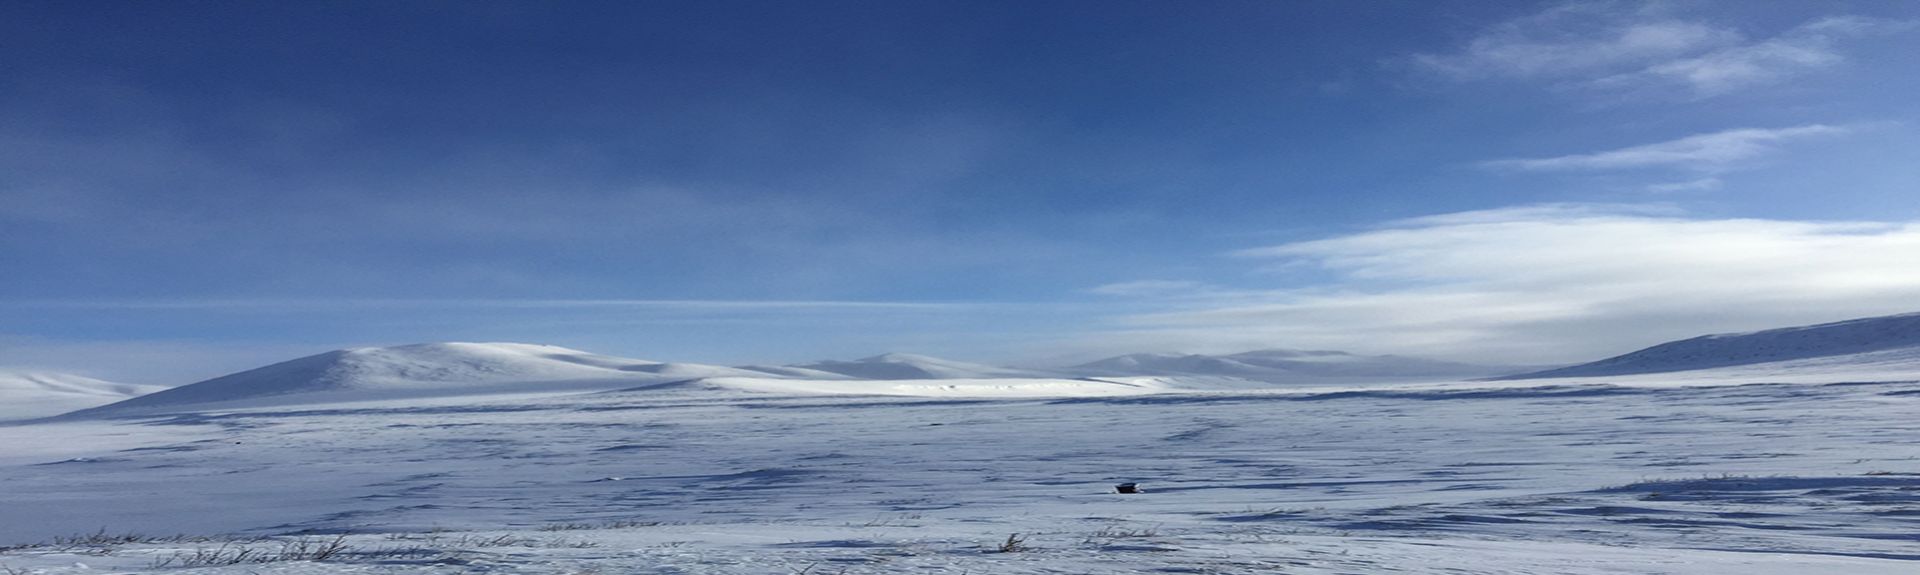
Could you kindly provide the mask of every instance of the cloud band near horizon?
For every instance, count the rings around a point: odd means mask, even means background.
[[[1257,344],[1401,354],[1497,363],[1564,363],[1588,361],[1675,339],[1717,332],[1753,330],[1913,311],[1920,307],[1920,222],[1832,222],[1708,218],[1634,206],[1544,205],[1487,210],[1405,220],[1360,233],[1245,250],[1231,255],[1268,266],[1310,266],[1335,275],[1337,280],[1309,288],[1265,290],[1213,290],[1170,302],[1177,310],[1127,316],[1115,337],[1143,346],[1183,341],[1193,351],[1229,351]]]

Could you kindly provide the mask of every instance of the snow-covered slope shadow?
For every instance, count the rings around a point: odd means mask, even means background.
[[[0,371],[0,421],[34,419],[112,403],[164,390],[164,386],[117,383],[63,373],[20,371]]]
[[[1686,371],[1786,362],[1803,363],[1799,367],[1811,367],[1814,362],[1837,365],[1898,362],[1902,357],[1914,360],[1914,367],[1920,367],[1920,353],[1902,353],[1910,349],[1920,352],[1920,313],[1915,313],[1743,333],[1709,335],[1665,343],[1630,353],[1585,364],[1496,378],[1505,380],[1522,379],[1609,376]],[[1833,358],[1825,361],[1807,362],[1817,358]],[[1857,356],[1856,361],[1842,356]]]
[[[600,355],[554,346],[508,343],[434,343],[381,348],[361,348],[332,351],[225,376],[70,414],[74,417],[134,415],[192,409],[229,408],[510,393],[600,391],[687,378],[680,372],[729,373],[729,368],[665,364]]]

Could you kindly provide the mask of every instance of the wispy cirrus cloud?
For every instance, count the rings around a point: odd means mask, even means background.
[[[1120,297],[1134,297],[1192,293],[1198,291],[1211,291],[1211,287],[1201,282],[1178,280],[1132,280],[1101,285],[1087,290],[1091,294]]]
[[[1649,16],[1640,11],[1624,9],[1617,3],[1568,3],[1494,25],[1477,34],[1456,52],[1414,54],[1407,59],[1418,69],[1454,80],[1464,81],[1497,78],[1555,78],[1593,74],[1603,71],[1644,66],[1739,43],[1743,39],[1737,31],[1701,23]]]
[[[1676,193],[1718,190],[1724,186],[1724,181],[1717,177],[1705,177],[1684,181],[1657,183],[1646,186],[1647,191],[1657,193]]]
[[[1774,150],[1780,143],[1813,137],[1847,134],[1851,128],[1816,124],[1776,129],[1744,128],[1688,136],[1672,140],[1591,153],[1535,158],[1519,158],[1494,160],[1482,163],[1485,167],[1531,171],[1593,171],[1650,168],[1673,168],[1712,172],[1721,171]]]
[[[1142,349],[1229,350],[1264,346],[1341,349],[1494,362],[1535,363],[1586,361],[1673,339],[1717,331],[1737,331],[1913,311],[1920,301],[1920,222],[1830,222],[1696,217],[1657,206],[1538,205],[1452,214],[1401,221],[1372,231],[1240,251],[1233,255],[1266,265],[1314,266],[1335,276],[1318,287],[1166,299],[1169,310],[1126,316],[1119,328],[1098,337]]]
[[[1707,98],[1731,93],[1754,86],[1778,83],[1799,75],[1835,66],[1846,60],[1838,45],[1844,40],[1876,34],[1895,32],[1913,28],[1913,23],[1877,20],[1852,16],[1841,16],[1816,20],[1767,39],[1720,48],[1692,57],[1657,63],[1639,71],[1626,73],[1596,80],[1593,85],[1600,88],[1638,90],[1669,84],[1685,86],[1695,98]]]
[[[1915,23],[1854,16],[1835,16],[1818,19],[1771,35],[1754,36],[1730,26],[1668,15],[1655,4],[1607,2],[1558,4],[1541,11],[1490,26],[1452,52],[1412,54],[1403,61],[1416,71],[1451,81],[1506,79],[1541,81],[1560,88],[1615,95],[1675,92],[1694,99],[1710,98],[1761,85],[1774,84],[1846,62],[1844,43],[1849,40],[1912,29]]]

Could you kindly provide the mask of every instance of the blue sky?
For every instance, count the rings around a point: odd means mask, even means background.
[[[67,370],[132,381],[175,383],[334,347],[448,340],[533,341],[655,360],[777,362],[904,351],[1031,365],[1136,351],[1225,352],[1264,347],[1332,348],[1480,361],[1547,363],[1592,359],[1679,336],[1920,310],[1920,4],[1885,2],[1169,2],[125,3],[7,2],[0,12],[0,365]]]

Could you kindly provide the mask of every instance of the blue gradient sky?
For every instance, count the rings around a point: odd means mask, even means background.
[[[1920,153],[1920,3],[1884,2],[1270,2],[4,3],[0,15],[0,363],[170,384],[333,347],[445,340],[533,341],[643,358],[731,363],[793,361],[901,350],[1031,365],[1134,351],[1234,351],[1259,347],[1325,347],[1470,360],[1533,363],[1583,360],[1691,334],[1920,309]]]

